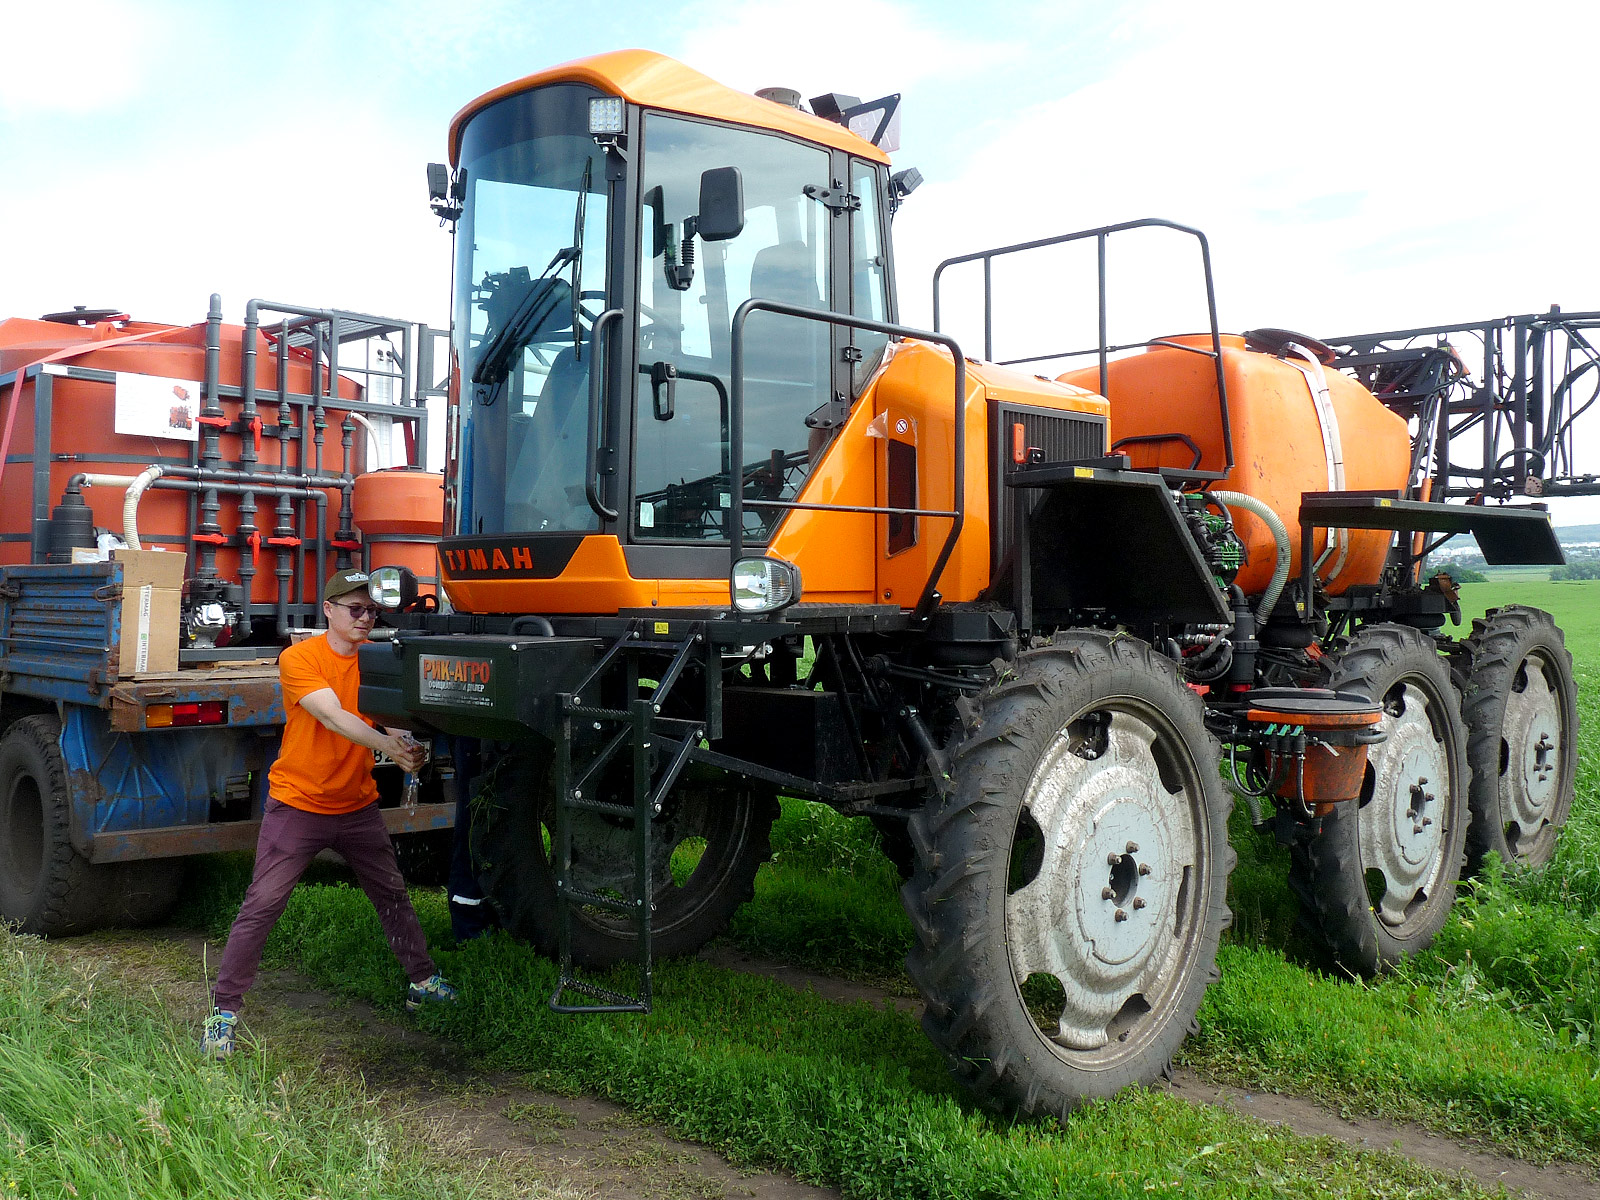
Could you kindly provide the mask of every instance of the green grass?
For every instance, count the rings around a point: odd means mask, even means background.
[[[978,1111],[950,1085],[943,1064],[909,1017],[863,1005],[839,1005],[759,977],[733,974],[694,960],[660,964],[656,973],[657,1009],[649,1018],[557,1018],[544,1004],[555,982],[552,966],[502,934],[441,954],[442,965],[464,989],[457,1009],[428,1013],[426,1024],[493,1066],[535,1073],[542,1081],[606,1095],[717,1149],[738,1162],[769,1162],[855,1197],[1004,1198],[1124,1196],[1149,1190],[1216,1195],[1456,1196],[1484,1193],[1393,1156],[1356,1151],[1339,1142],[1303,1139],[1216,1108],[1192,1105],[1162,1093],[1132,1092],[1114,1103],[1092,1105],[1063,1123],[1016,1124]],[[276,960],[294,963],[328,985],[393,1009],[403,981],[365,897],[345,885],[298,888],[268,948]],[[435,942],[445,942],[447,917],[440,897],[419,894],[419,913]]]
[[[187,1197],[394,1197],[458,1197],[481,1194],[468,1178],[454,1176],[409,1146],[399,1129],[358,1092],[274,1053],[245,1053],[223,1067],[198,1058],[195,1029],[174,1025],[156,1003],[50,961],[36,941],[0,929],[0,1197],[137,1197],[141,1200]]]
[[[880,983],[902,980],[904,960],[914,937],[898,898],[899,874],[879,850],[877,834],[865,818],[844,818],[822,805],[786,798],[772,832],[773,860],[758,874],[755,897],[737,912],[729,933],[746,949],[783,958],[816,970]]]

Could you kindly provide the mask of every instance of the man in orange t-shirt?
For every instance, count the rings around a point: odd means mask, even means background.
[[[438,975],[406,889],[377,800],[373,751],[381,750],[409,772],[422,766],[423,751],[408,738],[379,729],[358,713],[358,646],[366,640],[379,611],[368,596],[368,576],[359,570],[337,571],[325,584],[323,608],[328,630],[282,651],[279,668],[286,719],[279,753],[270,770],[253,878],[231,930],[218,972],[212,1014],[207,1021],[201,1049],[217,1058],[232,1053],[238,1007],[255,978],[265,940],[286,906],[291,891],[317,853],[330,847],[343,857],[374,904],[390,944],[412,982],[406,1000],[409,1010],[431,1001],[454,1001],[456,991]]]

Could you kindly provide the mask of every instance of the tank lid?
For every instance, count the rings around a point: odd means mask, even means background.
[[[126,321],[130,319],[129,314],[115,308],[90,309],[85,306],[79,305],[70,310],[45,314],[38,319],[43,321],[68,325],[86,326],[108,321]]]

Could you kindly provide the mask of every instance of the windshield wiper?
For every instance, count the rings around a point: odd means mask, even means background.
[[[582,281],[582,260],[587,196],[591,179],[593,159],[586,159],[577,197],[572,244],[573,262],[571,293],[571,321],[574,361],[581,361],[581,331],[579,319]]]
[[[559,301],[555,286],[560,280],[559,270],[581,258],[581,246],[571,246],[558,250],[541,275],[529,285],[528,292],[506,324],[486,342],[471,378],[474,384],[493,384],[503,382],[510,373],[510,365],[516,354],[521,351],[531,335],[548,317]]]

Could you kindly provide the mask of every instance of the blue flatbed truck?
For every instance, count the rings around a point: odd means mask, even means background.
[[[285,718],[276,657],[297,631],[323,624],[317,597],[325,571],[382,560],[404,539],[357,529],[352,496],[370,463],[357,439],[392,428],[406,431],[410,470],[420,469],[426,452],[427,397],[439,396],[431,351],[438,331],[377,317],[249,302],[245,327],[224,326],[215,295],[207,323],[187,329],[133,323],[121,314],[80,310],[0,327],[0,404],[0,444],[8,443],[3,541],[32,543],[0,560],[0,919],[25,932],[52,935],[158,921],[181,894],[186,860],[195,855],[253,849]],[[144,557],[160,563],[171,592],[153,619],[137,555],[92,561],[101,532],[79,503],[85,553],[66,553],[57,540],[59,508],[91,485],[110,491],[128,479],[91,472],[140,470],[156,477],[150,487],[187,492],[188,527],[173,527],[169,516],[184,497],[164,495],[168,520],[144,531]],[[376,773],[388,824],[400,853],[416,878],[441,882],[455,812],[445,795],[448,761],[429,764],[416,808],[402,808],[399,768],[381,763]],[[174,349],[191,354],[201,435],[190,442],[128,436],[121,425],[122,383],[171,374],[138,357]],[[277,574],[276,598],[251,587],[250,574]],[[162,655],[129,653],[166,638]],[[105,346],[127,356],[106,367]]]
[[[163,918],[179,896],[184,859],[194,855],[254,848],[266,791],[266,773],[278,749],[285,716],[275,654],[121,678],[123,562],[0,566],[0,795],[0,915],[28,933],[77,933],[100,925],[148,923]],[[384,810],[392,834],[446,830],[453,824],[454,804],[431,798],[411,811],[394,804]],[[391,804],[398,796],[397,768],[379,769],[380,785]]]

